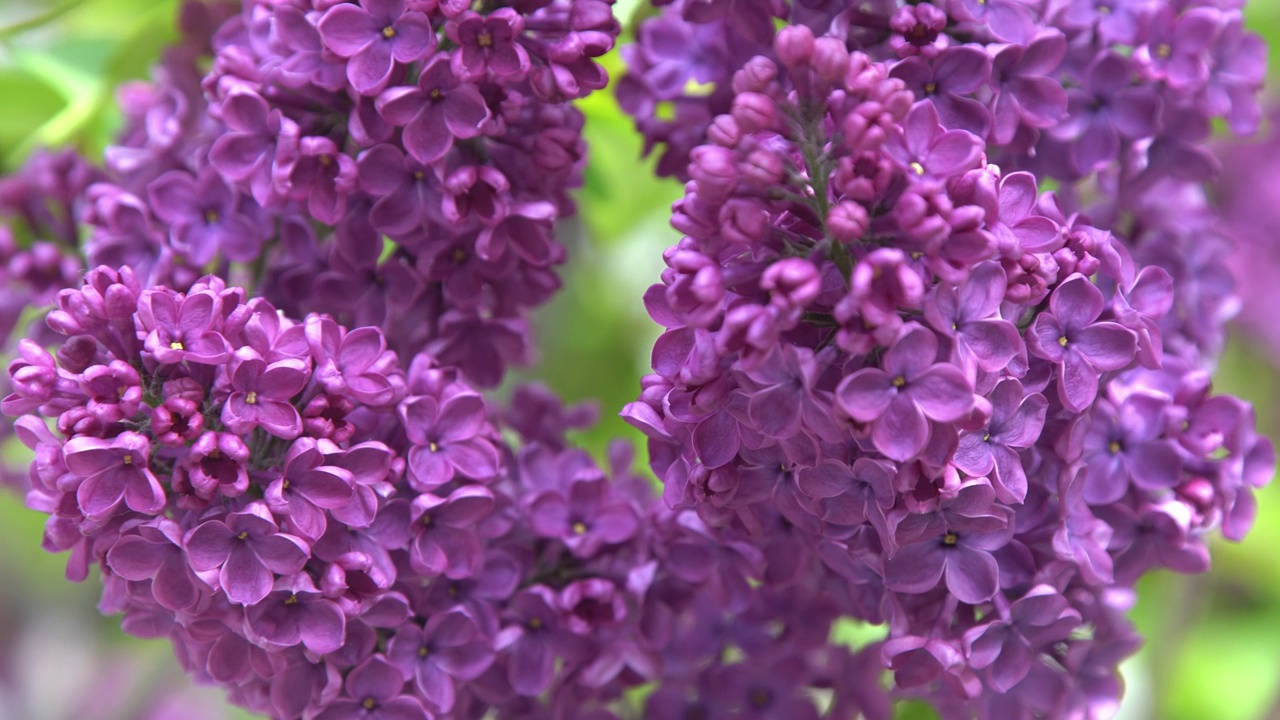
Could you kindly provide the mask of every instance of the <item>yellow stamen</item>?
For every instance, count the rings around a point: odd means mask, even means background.
[[[897,388],[901,388],[905,386],[906,382],[905,378],[902,376],[898,376],[892,379],[893,386]]]
[[[587,530],[586,524],[580,521],[576,522],[572,525],[572,530],[575,535],[582,535],[586,534]]]
[[[391,26],[387,26],[382,29],[381,33],[385,39],[390,39],[396,37],[397,33],[395,29]]]
[[[183,343],[179,341],[172,341],[170,344],[170,349],[177,350],[184,350],[185,348]]]
[[[909,166],[914,173],[921,176],[924,174],[925,170],[921,163],[917,162],[912,162]]]
[[[123,463],[126,465],[132,465],[133,461],[132,454],[127,454],[123,456]]]
[[[246,403],[252,405],[257,403],[257,395],[256,391],[249,391],[246,395]]]
[[[1116,441],[1113,441],[1109,443],[1108,449],[1111,454],[1117,454],[1122,451],[1122,446],[1120,442]]]
[[[486,48],[493,46],[493,40],[491,34],[487,32],[482,32],[477,37],[476,41],[478,46]]]
[[[949,532],[944,535],[943,540],[943,544],[946,546],[953,546],[957,545],[958,541],[958,536],[954,533]]]
[[[1059,338],[1058,342],[1060,346],[1065,347],[1068,345],[1068,339],[1064,336]]]

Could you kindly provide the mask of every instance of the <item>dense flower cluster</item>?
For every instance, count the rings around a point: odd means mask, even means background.
[[[785,527],[793,545],[775,558],[788,575],[836,575],[850,586],[841,613],[889,627],[881,655],[902,691],[931,699],[948,717],[1091,717],[1104,715],[1120,698],[1116,666],[1140,641],[1124,618],[1136,578],[1156,566],[1194,573],[1208,569],[1205,535],[1215,527],[1239,540],[1253,521],[1252,489],[1270,480],[1275,456],[1244,401],[1211,393],[1206,368],[1219,348],[1233,288],[1210,269],[1216,218],[1199,185],[1214,169],[1202,141],[1212,116],[1223,115],[1240,130],[1253,126],[1259,68],[1233,12],[1204,8],[1144,13],[1132,33],[1115,36],[1115,9],[1040,20],[1021,3],[915,4],[881,19],[834,3],[825,18],[808,2],[773,9],[796,14],[764,53],[732,67],[728,53],[691,61],[686,37],[713,25],[748,42],[758,30],[741,15],[708,16],[726,3],[677,3],[642,27],[628,93],[643,130],[662,127],[651,114],[660,100],[723,112],[699,127],[676,118],[680,136],[651,132],[674,164],[687,152],[686,195],[675,207],[673,224],[685,237],[664,256],[669,269],[645,297],[651,316],[664,327],[640,399],[623,413],[650,436],[650,460],[672,506],[693,508],[728,540],[770,546]],[[686,97],[688,79],[715,83],[711,92]],[[1058,193],[1039,193],[1038,176],[1064,183]],[[1138,48],[1128,57],[1109,48],[1118,43]]]
[[[1280,186],[1276,163],[1280,158],[1280,135],[1276,131],[1277,115],[1273,107],[1269,114],[1265,137],[1223,145],[1216,150],[1224,168],[1214,187],[1215,200],[1220,209],[1221,227],[1217,229],[1233,243],[1228,263],[1240,295],[1240,314],[1236,321],[1272,364],[1280,366],[1280,337],[1271,308],[1272,290],[1280,280],[1280,240],[1274,230],[1280,220],[1276,194]]]
[[[62,291],[48,324],[66,338],[55,356],[25,339],[9,370],[15,391],[2,402],[34,456],[27,504],[48,513],[45,548],[72,551],[67,574],[79,581],[97,564],[103,570],[102,610],[123,613],[125,630],[141,637],[169,637],[190,674],[227,687],[233,701],[276,718],[479,718],[492,709],[502,718],[579,718],[614,718],[624,689],[660,681],[644,717],[669,718],[676,705],[713,703],[724,710],[799,707],[810,684],[835,688],[842,718],[888,705],[865,658],[824,646],[838,611],[831,592],[755,593],[763,558],[752,546],[725,546],[693,513],[669,511],[641,478],[629,474],[630,452],[620,446],[613,454],[613,480],[562,439],[569,423],[582,420],[535,387],[516,393],[528,401],[508,426],[526,439],[519,446],[503,443],[482,397],[423,353],[404,374],[376,328],[346,330],[324,315],[296,322],[214,277],[201,278],[184,294],[162,287],[143,289],[129,269],[90,271],[81,289]],[[761,665],[721,664],[729,647],[760,657]]]
[[[951,718],[1101,718],[1119,702],[1117,666],[1141,641],[1124,618],[1136,579],[1153,568],[1203,572],[1208,532],[1243,538],[1275,459],[1246,402],[1212,393],[1208,375],[1237,301],[1221,248],[1248,223],[1221,214],[1202,187],[1219,166],[1203,144],[1215,119],[1242,133],[1257,126],[1262,47],[1229,5],[983,0],[858,5],[820,0],[665,0],[639,27],[619,94],[667,174],[687,182],[672,221],[683,236],[644,303],[664,331],[628,420],[645,432],[663,498],[630,470],[630,450],[614,446],[606,471],[565,437],[594,418],[541,387],[517,388],[504,409],[477,393],[532,354],[525,314],[558,289],[553,223],[570,212],[583,161],[582,116],[568,103],[607,84],[599,64],[620,31],[609,0],[250,0],[184,4],[182,44],[169,49],[152,82],[120,90],[126,128],[98,171],[71,153],[44,154],[0,186],[2,283],[0,346],[21,333],[1,407],[35,458],[21,482],[29,505],[48,514],[45,548],[70,552],[69,577],[103,574],[102,610],[123,614],[127,632],[171,640],[186,671],[272,718],[430,720],[888,719],[894,698],[923,697]],[[854,649],[836,640],[844,621],[883,626],[885,637]]]
[[[222,274],[235,267],[276,306],[291,313],[328,312],[345,323],[382,327],[395,350],[411,354],[425,348],[481,385],[497,385],[507,365],[531,359],[527,310],[545,301],[560,283],[552,268],[565,258],[553,235],[553,222],[574,210],[566,191],[578,183],[583,160],[582,115],[567,103],[605,86],[608,77],[594,59],[609,50],[620,30],[608,0],[531,0],[483,4],[483,15],[465,2],[254,2],[236,6],[188,3],[184,18],[189,40],[166,55],[153,83],[128,85],[119,93],[127,129],[106,155],[110,180],[88,188],[84,213],[93,230],[84,247],[89,265],[131,266],[145,283],[185,288],[212,266]],[[202,77],[198,69],[211,61],[213,70]]]

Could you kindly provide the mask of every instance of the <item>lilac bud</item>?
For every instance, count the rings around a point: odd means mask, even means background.
[[[813,31],[804,25],[793,25],[785,28],[779,32],[774,41],[774,50],[782,64],[790,69],[794,69],[809,64],[813,55],[815,47],[815,39]]]

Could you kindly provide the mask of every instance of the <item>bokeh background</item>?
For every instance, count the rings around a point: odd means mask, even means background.
[[[576,439],[600,454],[610,437],[625,436],[640,444],[642,438],[616,417],[621,406],[635,397],[657,329],[644,312],[640,297],[661,271],[661,251],[679,239],[667,224],[670,203],[682,193],[678,183],[654,179],[629,122],[609,93],[598,93],[582,103],[591,151],[577,219],[561,229],[572,252],[563,292],[537,315],[542,360],[515,379],[543,381],[570,401],[597,402],[602,422]],[[92,580],[78,586],[63,579],[64,556],[46,555],[39,546],[44,516],[24,509],[20,498],[0,491],[0,720],[243,720],[254,716],[224,705],[217,691],[190,688],[166,643],[136,641],[120,633],[117,618],[101,617],[94,608],[100,587]],[[1280,483],[1259,493],[1259,520],[1245,544],[1215,543],[1213,572],[1196,578],[1157,573],[1141,582],[1133,616],[1148,644],[1123,667],[1129,690],[1119,716],[1124,720],[1280,720]],[[11,172],[35,147],[71,144],[91,158],[99,157],[119,121],[113,92],[120,83],[145,77],[163,46],[175,37],[174,22],[179,0],[0,0],[0,172]],[[1280,374],[1242,331],[1236,331],[1216,378],[1219,389],[1253,401],[1267,435],[1280,439]],[[1280,44],[1280,0],[1251,0],[1245,12],[1251,27],[1274,46]],[[898,711],[903,720],[935,717],[927,708],[905,703]],[[639,8],[639,0],[619,0],[618,11],[627,19]],[[1280,52],[1271,53],[1271,72],[1280,86]],[[606,59],[615,77],[621,72],[617,54]],[[850,636],[866,637],[876,630],[848,628]],[[9,460],[23,449],[4,448]],[[1278,256],[1248,261],[1280,263]]]

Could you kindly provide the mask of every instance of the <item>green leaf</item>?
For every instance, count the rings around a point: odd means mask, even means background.
[[[61,111],[66,104],[66,100],[49,82],[25,69],[17,68],[2,68],[0,72],[0,96],[9,99],[4,112],[0,114],[0,155],[7,156],[11,149],[24,145],[35,128],[42,126]],[[0,169],[11,170],[13,166],[7,165]]]

